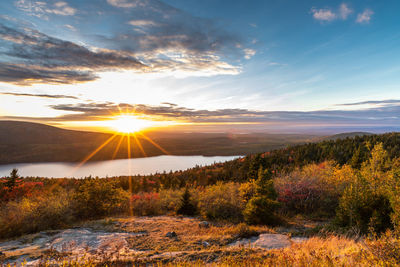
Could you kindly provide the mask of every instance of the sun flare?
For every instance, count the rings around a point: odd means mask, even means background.
[[[108,126],[114,130],[114,131],[122,133],[132,133],[140,131],[150,127],[154,126],[154,123],[151,121],[138,118],[136,116],[132,115],[119,115],[114,119],[107,122]]]

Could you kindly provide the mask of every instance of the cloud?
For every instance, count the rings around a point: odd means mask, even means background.
[[[17,96],[30,97],[48,98],[53,99],[79,99],[79,98],[75,96],[63,95],[58,95],[40,94],[35,94],[23,93],[5,92],[0,92],[0,94],[5,95]]]
[[[76,14],[77,10],[69,5],[67,2],[61,1],[51,1],[51,4],[47,2],[43,1],[27,0],[19,0],[15,2],[16,7],[30,15],[35,16],[41,18],[48,19],[48,15],[52,14],[56,15],[67,16],[71,16]]]
[[[99,42],[109,46],[113,49],[122,49],[132,51],[139,58],[157,71],[161,71],[178,74],[183,76],[188,75],[200,76],[205,75],[232,74],[240,73],[241,69],[238,64],[234,65],[229,62],[238,62],[238,59],[249,58],[254,49],[247,47],[242,37],[228,31],[216,21],[195,16],[158,0],[134,1],[108,0],[108,4],[125,10],[122,15],[126,20],[126,24],[133,26],[121,31],[113,36],[97,36]],[[170,65],[172,71],[168,70],[167,65]]]
[[[362,24],[366,24],[370,22],[371,18],[374,13],[371,9],[365,9],[363,12],[358,14],[357,17],[356,22]]]
[[[314,19],[325,22],[330,22],[338,19],[345,20],[353,13],[353,9],[350,8],[346,3],[342,3],[336,11],[331,9],[332,8],[325,8],[321,9],[313,8],[312,7],[311,12],[313,15]]]
[[[370,101],[366,101],[350,103],[338,104],[338,106],[351,106],[368,105],[384,106],[393,105],[400,105],[400,100],[397,100],[392,99],[388,100],[384,100]]]
[[[61,111],[69,112],[71,113],[54,118],[47,118],[48,120],[57,121],[80,121],[101,120],[110,117],[110,114],[118,114],[122,110],[126,110],[139,115],[147,116],[154,120],[171,120],[198,123],[258,123],[268,125],[273,124],[297,126],[312,125],[329,125],[333,126],[348,125],[359,125],[380,126],[385,125],[398,126],[400,123],[400,105],[354,110],[324,110],[304,112],[294,111],[262,111],[243,109],[198,110],[167,103],[157,106],[138,104],[129,104],[123,103],[119,104],[107,102],[108,103],[89,103],[52,105],[51,108]]]
[[[113,6],[121,8],[132,8],[137,6],[142,2],[139,0],[107,0],[108,3]]]
[[[337,16],[332,10],[328,9],[317,9],[313,8],[311,11],[313,15],[314,19],[321,21],[332,21],[336,19],[337,17]]]
[[[198,17],[158,0],[107,0],[108,6],[101,10],[103,16],[109,16],[111,23],[118,23],[118,27],[114,27],[105,35],[84,32],[85,26],[76,28],[71,24],[61,24],[65,28],[78,33],[86,38],[82,43],[78,43],[53,37],[35,29],[33,25],[26,26],[12,21],[0,25],[0,57],[4,67],[0,81],[18,84],[29,85],[37,83],[71,83],[91,81],[97,79],[100,72],[108,71],[129,70],[139,73],[161,73],[165,75],[177,77],[227,75],[236,75],[242,71],[241,60],[249,59],[255,55],[256,51],[247,45],[241,36],[225,29],[225,25],[221,25],[219,21]],[[31,15],[42,17],[50,15],[65,15],[80,14],[66,2],[53,0],[48,1],[18,0],[15,5]],[[89,12],[88,16],[94,15]]]
[[[6,82],[24,86],[29,85],[36,83],[63,84],[69,84],[85,82],[96,80],[97,76],[93,73],[89,71],[78,71],[65,69],[59,70],[47,67],[43,67],[35,65],[19,64],[4,63],[0,62],[0,82]]]
[[[158,26],[159,24],[153,21],[149,20],[132,20],[127,23],[133,26],[140,27],[154,26]]]
[[[65,24],[64,26],[68,29],[72,31],[77,31],[77,29],[73,26],[69,24]]]
[[[342,3],[339,8],[339,15],[341,19],[345,20],[347,19],[349,15],[353,13],[353,10],[350,8],[349,8],[347,4],[343,3]]]
[[[253,49],[246,48],[245,50],[244,48],[245,57],[244,55],[245,59],[249,59],[255,55],[256,53],[257,52]]]
[[[51,108],[68,113],[57,117],[31,117],[3,116],[2,119],[34,121],[53,124],[71,122],[105,120],[110,119],[113,114],[119,114],[121,110],[133,113],[143,118],[158,121],[175,121],[184,125],[189,123],[189,127],[200,127],[204,126],[207,131],[213,127],[219,131],[227,131],[235,129],[251,132],[257,132],[264,131],[280,133],[284,132],[289,133],[297,132],[318,133],[353,131],[398,131],[400,123],[400,100],[396,100],[398,105],[382,106],[364,109],[344,110],[321,110],[304,112],[296,111],[264,111],[244,109],[235,109],[201,110],[188,108],[169,103],[163,103],[159,105],[129,104],[118,104],[109,102],[103,103],[88,102],[90,103],[52,105]]]
[[[14,29],[0,24],[0,40],[3,40],[3,49],[0,54],[9,58],[12,63],[1,62],[0,75],[0,81],[26,85],[37,83],[71,83],[91,81],[97,78],[96,72],[117,69],[133,69],[142,70],[147,67],[132,56],[116,51],[98,49],[92,50],[74,43],[51,37],[35,30],[27,28],[20,30]]]

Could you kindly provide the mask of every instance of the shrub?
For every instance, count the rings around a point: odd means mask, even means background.
[[[77,217],[81,219],[87,219],[103,217],[103,216],[126,212],[129,198],[129,193],[117,187],[117,185],[113,180],[105,179],[84,179],[81,183],[76,191],[73,195],[74,205],[74,210]]]
[[[371,156],[369,160],[363,163],[358,177],[354,183],[346,189],[340,201],[336,216],[336,221],[339,225],[347,227],[355,227],[359,228],[361,232],[365,233],[370,230],[379,233],[384,231],[389,228],[393,227],[392,218],[395,218],[394,211],[396,201],[393,195],[399,194],[390,190],[393,189],[391,184],[395,184],[390,174],[388,164],[389,160],[387,152],[383,148],[382,144],[378,143],[371,152]]]
[[[334,215],[341,195],[343,194],[344,190],[355,178],[355,171],[349,166],[345,165],[341,167],[335,166],[335,162],[325,162],[320,164],[311,164],[296,170],[289,174],[285,174],[280,176],[275,179],[275,187],[278,193],[278,199],[282,204],[284,211],[289,212],[308,214],[317,213],[319,214]]]
[[[250,226],[245,223],[238,223],[234,228],[234,237],[235,239],[240,238],[248,238],[259,235],[259,231],[254,227],[256,226]]]
[[[268,198],[265,196],[255,196],[247,203],[246,208],[243,213],[245,221],[250,224],[260,224],[275,225],[281,222],[275,213],[280,206],[279,202]]]
[[[254,179],[251,179],[250,181],[243,183],[240,185],[239,192],[240,198],[244,201],[245,205],[250,199],[256,195],[256,183]]]
[[[391,219],[392,210],[389,199],[385,195],[371,191],[368,184],[364,181],[360,181],[346,189],[340,201],[336,216],[336,223],[343,227],[355,227],[363,233],[367,233],[368,231],[381,232],[392,226]]]
[[[199,202],[198,204],[201,215],[205,217],[212,220],[225,220],[234,222],[238,222],[242,220],[243,201],[239,198],[239,189],[240,185],[236,183],[219,183],[205,188],[205,190],[199,194]]]
[[[71,203],[71,199],[65,191],[59,191],[56,193],[44,196],[29,198],[25,197],[20,200],[12,201],[9,202],[0,209],[0,237],[10,237],[24,234],[37,232],[42,230],[62,228],[70,225],[74,221]]]
[[[163,189],[159,191],[159,195],[160,209],[166,213],[170,212],[171,213],[175,213],[178,209],[180,205],[181,202],[182,190],[178,189],[175,190],[171,189]],[[192,195],[192,201],[194,201],[193,194]]]
[[[163,214],[161,213],[166,212],[161,209],[161,204],[159,195],[158,193],[150,192],[140,192],[142,193],[135,194],[131,196],[130,201],[130,209],[133,215],[143,216],[158,215]]]
[[[388,190],[389,197],[391,205],[393,212],[391,216],[392,220],[392,221],[397,232],[400,233],[400,193],[399,195],[400,189],[400,166],[394,163],[391,177],[392,179],[391,185]],[[399,165],[400,164],[400,160],[398,160]]]

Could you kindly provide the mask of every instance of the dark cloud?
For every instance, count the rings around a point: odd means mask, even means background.
[[[95,36],[99,41],[113,49],[120,49],[134,52],[142,60],[153,67],[154,71],[182,72],[201,75],[236,74],[240,72],[240,65],[238,61],[244,57],[248,59],[255,54],[255,50],[248,48],[245,39],[238,34],[226,29],[230,27],[225,22],[197,17],[158,0],[108,0],[109,4],[115,7],[121,14],[125,27],[121,26],[120,31],[112,36]],[[228,63],[229,62],[236,62],[236,64]]]
[[[90,81],[97,78],[95,72],[116,69],[143,69],[147,67],[135,58],[117,51],[105,50],[92,51],[87,48],[71,42],[51,37],[40,32],[27,28],[20,30],[15,29],[0,24],[0,37],[3,41],[4,47],[0,52],[1,55],[14,63],[0,62],[0,81],[21,84],[44,83],[70,83]]]
[[[190,130],[192,129],[208,131],[212,129],[219,131],[239,130],[243,132],[256,132],[263,131],[279,133],[333,133],[355,131],[367,131],[376,132],[399,131],[400,119],[400,106],[395,106],[355,110],[326,110],[305,112],[287,111],[258,111],[242,109],[199,110],[182,107],[175,105],[165,105],[155,106],[136,104],[138,105],[107,103],[87,103],[72,105],[55,105],[50,107],[56,110],[64,111],[70,113],[58,117],[44,118],[7,116],[0,119],[32,121],[55,124],[71,121],[91,121],[108,119],[113,115],[123,112],[133,112],[139,115],[146,116],[154,120],[166,120],[192,122],[188,125],[181,125],[182,129]]]
[[[140,104],[133,105],[127,104],[103,103],[85,103],[74,105],[55,105],[50,107],[56,110],[68,111],[73,113],[56,118],[56,120],[62,120],[66,121],[75,120],[94,120],[127,111],[150,116],[160,119],[169,120],[182,120],[192,122],[199,122],[218,123],[223,122],[227,123],[231,122],[252,123],[274,123],[299,125],[303,124],[328,125],[352,124],[357,125],[400,125],[400,106],[384,107],[359,110],[326,110],[305,112],[289,111],[256,111],[245,109],[198,110],[172,105],[153,106]]]
[[[125,18],[131,30],[116,36],[118,43],[137,52],[149,52],[178,49],[195,53],[219,52],[225,49],[233,50],[237,53],[244,52],[237,48],[244,42],[239,35],[229,32],[215,20],[202,18],[194,16],[184,11],[158,0],[108,0],[108,3],[125,11]]]
[[[349,106],[366,105],[393,105],[400,104],[400,100],[396,100],[392,99],[394,100],[386,100],[372,101],[368,101],[358,102],[352,103],[338,104],[338,106]]]
[[[3,69],[0,81],[20,84],[47,83],[69,83],[90,81],[98,78],[97,72],[116,70],[132,70],[140,72],[160,72],[179,77],[194,76],[207,76],[225,74],[232,75],[240,73],[241,69],[240,59],[247,59],[255,54],[255,50],[245,46],[245,41],[239,35],[226,30],[227,26],[225,22],[197,17],[158,0],[111,0],[95,6],[99,9],[85,11],[84,21],[81,13],[64,1],[53,1],[47,2],[32,0],[17,0],[16,6],[30,15],[48,19],[50,15],[73,15],[80,19],[83,26],[76,28],[79,35],[86,37],[83,41],[93,46],[87,46],[53,37],[33,29],[33,25],[26,27],[4,16],[5,24],[0,24],[0,61]],[[101,34],[83,31],[85,25],[91,25],[91,15],[95,20],[100,16],[106,16],[111,26]],[[77,7],[84,4],[75,3]],[[93,2],[87,5],[93,6]]]
[[[161,104],[165,105],[174,106],[179,106],[177,104],[168,102],[162,102]]]
[[[63,84],[67,84],[74,83],[91,81],[96,79],[98,77],[94,73],[87,71],[59,70],[43,67],[35,65],[19,64],[12,64],[4,63],[0,62],[0,81],[12,83],[20,85],[30,85],[33,83],[40,83]]]
[[[60,99],[79,99],[78,97],[66,95],[58,95],[40,94],[35,94],[23,93],[5,92],[0,92],[0,94],[7,95],[16,96],[33,97],[45,98]]]

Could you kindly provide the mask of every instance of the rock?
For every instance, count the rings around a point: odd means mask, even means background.
[[[203,241],[202,244],[203,247],[209,247],[210,245],[207,241]]]
[[[171,238],[177,237],[177,235],[173,230],[172,232],[168,232],[166,235],[166,237]]]
[[[203,221],[198,224],[200,228],[209,228],[210,226],[209,222],[205,221]]]
[[[285,235],[279,234],[260,234],[260,236],[246,239],[242,239],[230,244],[230,246],[249,247],[255,248],[272,249],[277,249],[287,247],[291,245],[291,241],[289,237]]]

